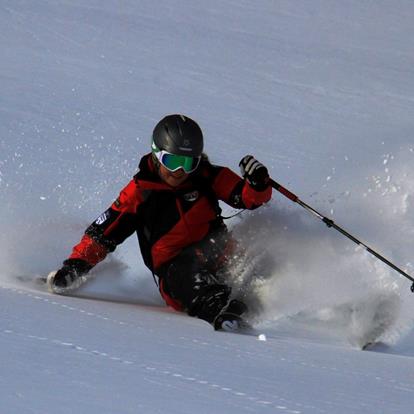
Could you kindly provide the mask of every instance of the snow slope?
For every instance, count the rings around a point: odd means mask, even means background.
[[[267,207],[229,220],[230,226],[262,266],[263,280],[251,287],[265,306],[255,328],[266,337],[214,333],[206,323],[165,309],[150,275],[139,256],[134,236],[95,270],[96,278],[75,297],[52,296],[33,282],[33,278],[58,267],[88,224],[104,210],[134,173],[140,156],[148,150],[152,127],[165,113],[184,112],[198,121],[205,132],[207,153],[214,162],[236,169],[240,157],[252,152],[269,167],[272,177],[413,275],[414,192],[413,161],[414,88],[413,5],[408,1],[347,2],[333,1],[163,1],[45,1],[0,1],[0,83],[0,200],[3,207],[0,219],[0,303],[2,318],[0,329],[0,412],[11,413],[99,412],[200,413],[259,412],[320,413],[407,413],[412,409],[414,382],[413,298],[409,282],[277,193]],[[358,347],[371,326],[378,303],[389,326],[375,352],[360,352]]]
[[[1,341],[2,379],[1,383],[2,411],[9,413],[50,412],[127,413],[146,412],[201,413],[260,412],[305,413],[410,412],[413,389],[412,358],[371,352],[363,352],[346,347],[304,338],[293,338],[285,332],[274,331],[267,334],[267,341],[259,341],[256,337],[212,332],[206,323],[157,307],[147,307],[137,304],[108,302],[62,297],[56,298],[43,293],[35,293],[28,290],[3,287],[0,291],[3,315],[7,314],[7,320],[2,322]]]

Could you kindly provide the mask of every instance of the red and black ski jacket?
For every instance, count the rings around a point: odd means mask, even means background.
[[[205,156],[196,171],[181,185],[173,188],[161,180],[151,154],[147,154],[140,160],[139,171],[122,191],[116,201],[87,228],[81,241],[73,249],[70,259],[82,259],[92,267],[102,260],[129,236],[136,232],[138,236],[141,252],[146,265],[154,274],[163,265],[175,257],[186,247],[202,240],[211,232],[224,225],[219,204],[219,199],[235,208],[253,209],[270,200],[272,191],[270,187],[260,192],[256,191],[245,181],[228,168],[212,165]]]

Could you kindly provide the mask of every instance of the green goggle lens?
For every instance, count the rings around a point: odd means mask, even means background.
[[[167,153],[163,153],[161,157],[161,162],[165,167],[171,171],[175,171],[181,168],[188,173],[194,171],[197,167],[200,159],[197,156],[196,158],[187,156],[177,155]]]
[[[169,171],[174,172],[181,168],[187,173],[191,173],[198,167],[201,157],[194,157],[179,155],[172,154],[165,151],[153,151],[157,158],[163,166],[169,170]]]

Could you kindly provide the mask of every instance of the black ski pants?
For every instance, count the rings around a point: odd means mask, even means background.
[[[231,257],[235,250],[235,242],[231,237],[230,233],[221,231],[208,236],[202,241],[188,247],[172,260],[161,268],[157,273],[160,280],[160,291],[166,302],[175,308],[187,312],[190,316],[194,316],[212,323],[219,313],[228,302],[232,290],[226,283],[227,268]]]

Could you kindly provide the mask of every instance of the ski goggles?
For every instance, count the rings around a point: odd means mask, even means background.
[[[163,150],[158,151],[153,151],[153,152],[160,163],[167,169],[173,173],[181,168],[188,174],[196,170],[200,162],[201,157],[195,157],[180,155],[172,154]]]

